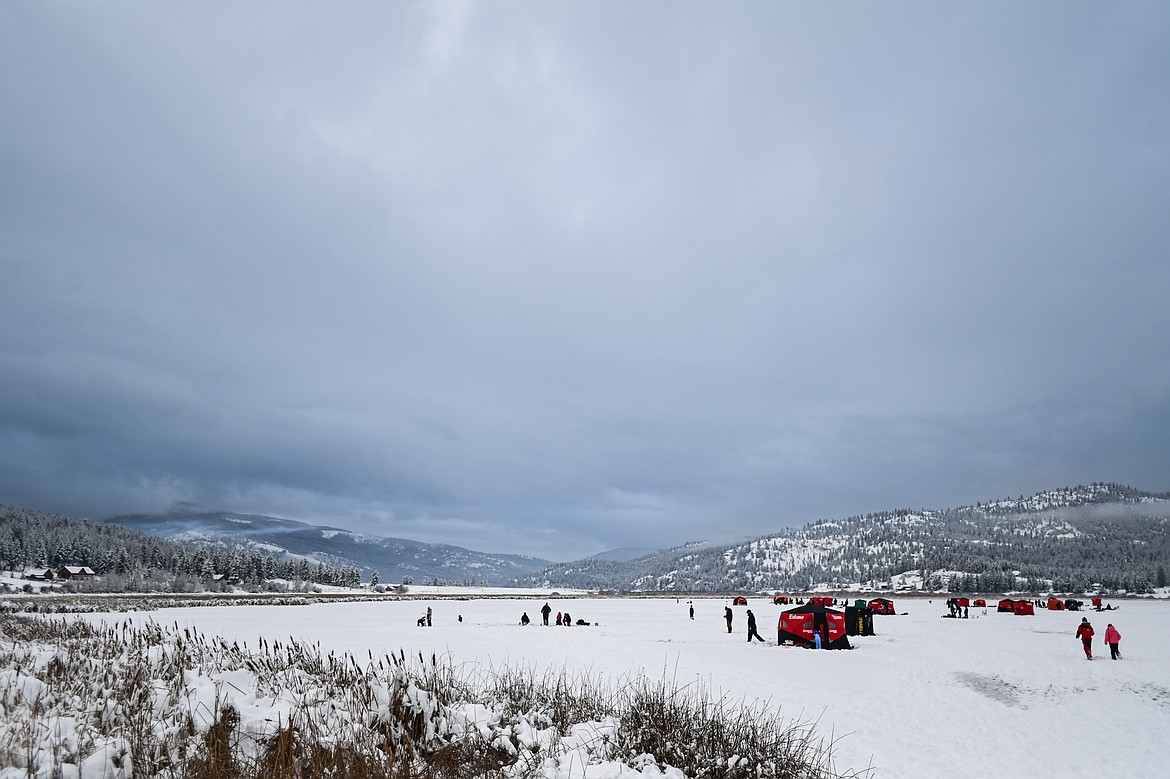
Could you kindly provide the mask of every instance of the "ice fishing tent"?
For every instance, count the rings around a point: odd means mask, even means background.
[[[828,596],[811,596],[808,602],[812,605],[823,607],[828,607],[833,605],[833,598]]]
[[[847,636],[858,635],[865,636],[874,635],[873,624],[873,610],[866,605],[846,607],[844,611]],[[864,604],[863,600],[858,600],[857,603]]]
[[[1069,598],[1064,601],[1065,610],[1076,611],[1080,610],[1083,605],[1083,602],[1077,599]]]
[[[955,598],[956,606],[963,608],[970,608],[970,601],[967,597]]]
[[[1016,600],[1013,605],[1013,613],[1017,615],[1034,615],[1034,606],[1031,600]]]
[[[868,602],[868,607],[873,610],[873,613],[887,615],[892,614],[896,614],[893,601],[885,598],[876,598]]]
[[[987,603],[985,599],[980,598],[973,601],[973,605],[976,607],[986,607]]]
[[[1058,598],[1052,597],[1048,599],[1046,607],[1050,610],[1064,610],[1065,606],[1063,602]]]
[[[1011,599],[1003,599],[999,601],[997,609],[998,612],[1014,613],[1015,609],[1014,607],[1015,601]]]
[[[1102,598],[1098,597],[1094,597],[1090,600],[1093,606],[1099,608],[1102,606]]]
[[[853,605],[857,608],[868,608],[868,603],[865,599],[859,598],[855,600]]]
[[[737,596],[733,598],[733,605],[747,605],[747,601],[746,597],[741,596]]]
[[[776,594],[774,597],[774,604],[780,605],[787,604],[790,602],[789,596],[780,594]]]
[[[815,647],[815,636],[820,633],[822,640],[822,648],[837,649],[847,649],[851,648],[847,635],[845,613],[810,603],[781,613],[778,625],[778,643],[791,642],[800,646]]]

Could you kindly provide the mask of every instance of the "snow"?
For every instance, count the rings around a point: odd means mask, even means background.
[[[724,599],[694,599],[695,620],[687,618],[688,599],[557,597],[540,594],[482,597],[470,590],[458,599],[441,597],[312,605],[161,609],[148,615],[155,623],[190,628],[249,646],[292,638],[363,660],[401,649],[489,669],[504,666],[586,673],[613,684],[637,674],[685,685],[695,682],[721,697],[780,708],[782,718],[815,725],[819,736],[834,743],[835,766],[842,770],[871,768],[876,779],[1092,776],[1117,774],[1133,778],[1164,776],[1159,742],[1151,736],[1170,727],[1170,604],[1157,601],[1114,601],[1120,610],[1105,612],[1049,612],[1040,608],[1032,618],[971,608],[969,620],[944,619],[946,598],[894,599],[900,615],[875,617],[876,637],[853,637],[854,651],[819,651],[776,646],[774,628],[781,609],[763,598],[749,600],[769,645],[745,642],[745,607],[735,607],[735,633],[727,635],[723,620]],[[207,709],[225,689],[237,690],[243,717],[275,720],[292,702],[251,689],[252,679],[241,671],[231,678],[186,678],[190,694]],[[1102,636],[1109,621],[1121,631],[1124,660],[1112,661],[1098,637],[1094,662],[1087,662],[1073,633],[1084,615]],[[575,776],[590,757],[585,748],[619,723],[585,723],[570,738],[566,760],[577,760]],[[664,767],[594,763],[586,776],[638,777],[682,775]],[[594,625],[569,628],[539,625],[544,601]],[[95,775],[113,777],[125,771],[124,745],[108,744],[108,769]],[[79,619],[120,624],[127,614],[86,614]],[[420,629],[415,620],[431,606],[435,626]],[[486,712],[464,711],[469,723],[481,722]],[[535,624],[519,627],[519,615],[526,611]],[[524,741],[541,737],[522,723]],[[0,691],[18,681],[0,676]]]

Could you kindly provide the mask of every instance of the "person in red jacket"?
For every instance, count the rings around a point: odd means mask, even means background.
[[[1085,654],[1088,660],[1092,660],[1092,649],[1091,645],[1094,634],[1094,630],[1085,616],[1077,629],[1075,636],[1081,639]]]
[[[1108,625],[1104,635],[1104,641],[1109,646],[1111,653],[1111,659],[1120,659],[1119,644],[1121,636],[1111,622]]]

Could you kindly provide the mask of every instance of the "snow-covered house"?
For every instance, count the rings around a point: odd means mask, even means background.
[[[41,567],[27,568],[22,572],[22,578],[30,580],[52,580],[55,575],[51,568]]]
[[[57,579],[85,579],[94,577],[97,573],[87,566],[70,566],[66,565],[58,568],[56,572]]]

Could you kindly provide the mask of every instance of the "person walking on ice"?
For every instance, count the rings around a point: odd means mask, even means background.
[[[747,620],[748,642],[751,643],[752,639],[756,638],[765,643],[767,642],[758,633],[756,619],[751,609],[748,609],[746,613],[747,615]]]
[[[1077,638],[1081,639],[1087,660],[1092,660],[1092,639],[1095,631],[1085,616],[1079,625],[1075,634]]]
[[[732,633],[733,615],[733,611],[729,606],[725,606],[725,613],[724,617],[726,622],[727,631],[730,635]]]
[[[1121,635],[1111,622],[1109,623],[1104,635],[1104,641],[1109,646],[1111,654],[1111,659],[1115,660],[1120,658],[1119,644],[1121,639]]]

